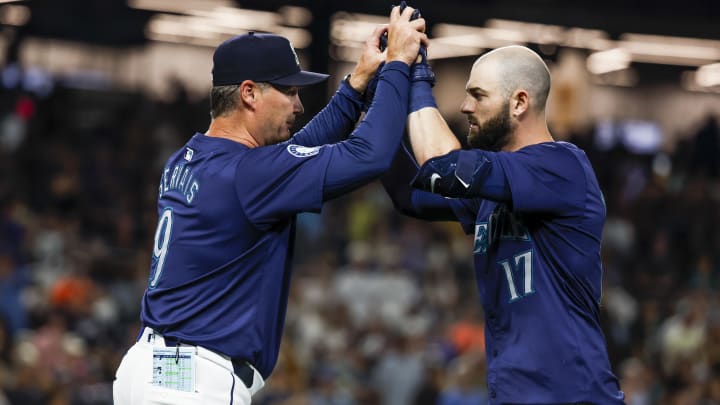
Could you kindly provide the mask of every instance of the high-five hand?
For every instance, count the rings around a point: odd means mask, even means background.
[[[375,30],[371,36],[365,42],[361,56],[349,79],[350,85],[357,91],[361,93],[365,91],[369,81],[373,78],[380,66],[385,60],[385,54],[379,48],[380,38],[387,30],[387,25],[380,25]]]
[[[410,66],[416,59],[421,45],[428,46],[428,39],[425,33],[425,21],[422,17],[411,21],[411,18],[415,9],[407,5],[401,13],[399,5],[392,9],[390,17],[390,23],[388,27],[388,38],[387,61],[402,61]]]

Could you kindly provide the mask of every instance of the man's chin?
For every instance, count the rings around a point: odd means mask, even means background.
[[[468,144],[471,148],[478,149],[491,152],[496,152],[500,150],[499,148],[495,148],[494,145],[490,144],[487,139],[483,138],[480,135],[468,136]]]
[[[272,145],[281,143],[286,141],[291,138],[290,134],[291,135],[289,131],[282,131],[284,132],[277,135],[277,136],[271,139],[267,142],[267,145]]]
[[[470,131],[467,137],[467,141],[468,145],[474,148],[477,148],[484,149],[480,146],[484,144],[480,138],[480,135],[476,132]]]

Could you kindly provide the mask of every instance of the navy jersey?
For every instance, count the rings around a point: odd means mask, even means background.
[[[386,64],[381,73],[375,100],[365,119],[345,141],[329,144],[347,136],[358,118],[362,105],[362,98],[344,83],[326,108],[289,141],[280,144],[251,148],[227,139],[195,134],[188,143],[170,157],[161,176],[158,204],[159,221],[154,241],[152,266],[148,286],[143,299],[141,316],[142,322],[165,336],[205,347],[233,358],[248,361],[267,379],[277,360],[287,303],[292,261],[295,214],[301,212],[319,212],[323,201],[348,191],[376,177],[389,166],[400,142],[405,120],[396,118],[407,114],[408,66],[400,61]]]
[[[491,403],[548,404],[587,402],[598,404],[622,404],[624,396],[610,367],[604,338],[599,323],[602,272],[600,254],[601,235],[605,217],[605,205],[595,176],[585,153],[570,143],[550,142],[528,146],[515,152],[489,152],[478,150],[454,151],[447,155],[429,160],[420,170],[414,182],[416,187],[452,198],[416,191],[415,206],[433,207],[436,217],[441,205],[459,221],[467,233],[474,235],[473,250],[478,290],[486,316],[486,350],[488,366],[487,380]]]

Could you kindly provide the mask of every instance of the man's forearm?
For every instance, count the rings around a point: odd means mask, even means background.
[[[453,150],[461,149],[461,145],[441,115],[437,108],[427,107],[411,113],[408,117],[408,131],[412,147],[413,153],[419,165],[423,164],[429,159],[438,156],[444,155]]]
[[[362,104],[362,96],[347,83],[341,82],[340,86],[326,107],[321,110],[315,117],[291,138],[288,142],[306,146],[318,146],[326,144],[338,142],[344,140],[352,130],[360,115]]]

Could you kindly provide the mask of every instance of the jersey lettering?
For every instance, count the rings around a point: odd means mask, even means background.
[[[168,180],[168,175],[171,168],[165,168],[161,180],[159,187],[159,197],[172,190],[177,190],[184,196],[187,203],[192,203],[193,200],[200,187],[199,183],[194,177],[193,170],[189,167],[185,166],[184,161],[174,166],[172,170],[172,174]]]
[[[475,230],[474,245],[473,254],[486,254],[488,246],[488,226],[487,222],[475,224]]]
[[[166,208],[163,212],[159,220],[154,239],[152,264],[151,268],[151,272],[149,280],[149,288],[152,289],[156,287],[163,270],[171,236],[173,221],[173,212],[171,208]]]
[[[532,280],[532,250],[527,251],[516,255],[511,259],[507,259],[499,262],[498,264],[503,268],[508,284],[510,296],[509,302],[513,302],[534,292]],[[516,287],[516,285],[514,273],[521,273],[521,285]],[[518,287],[520,287],[520,293],[518,293]]]
[[[489,218],[489,222],[490,244],[500,239],[507,240],[521,240],[526,241],[530,239],[528,230],[524,223],[521,214],[510,211],[505,204],[499,204],[492,213]]]
[[[499,204],[489,216],[487,222],[479,222],[475,224],[475,229],[473,253],[482,255],[487,253],[488,248],[500,240],[507,240],[530,241],[530,235],[528,229],[524,223],[521,214],[510,211],[505,204]]]

